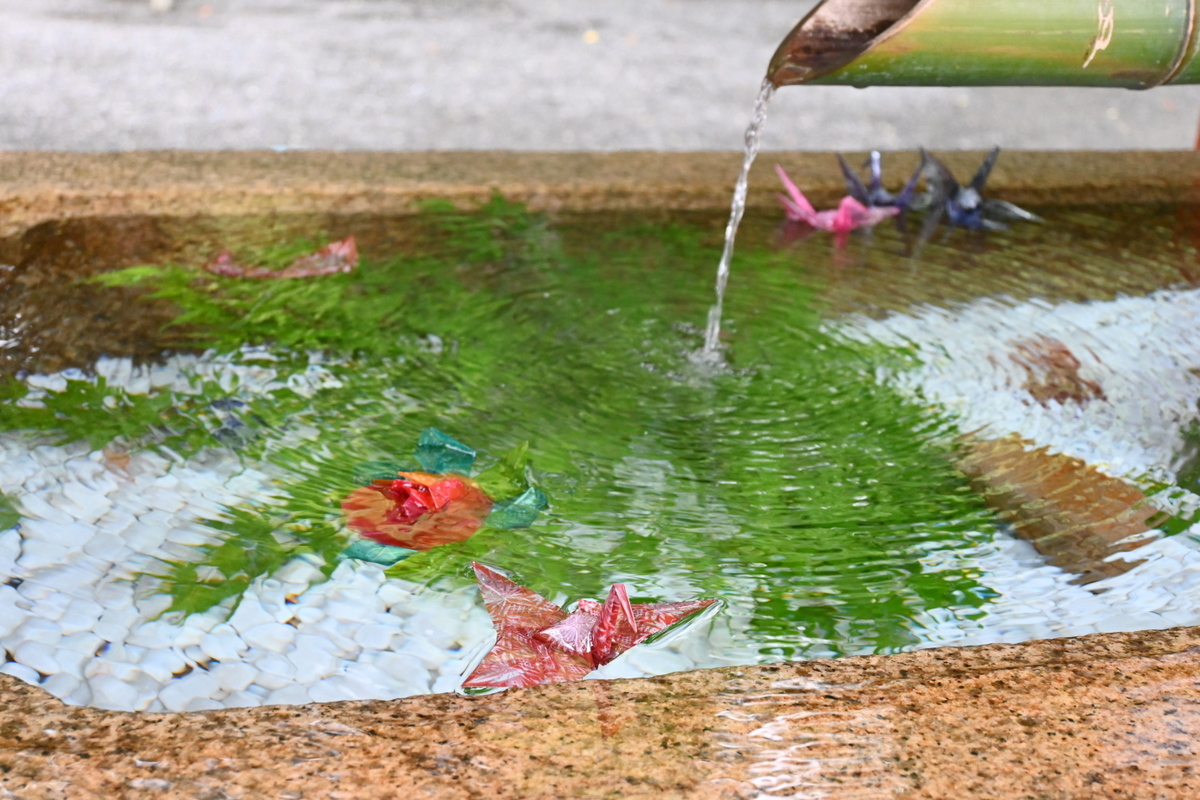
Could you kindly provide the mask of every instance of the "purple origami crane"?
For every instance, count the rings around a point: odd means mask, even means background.
[[[498,572],[484,565],[472,563],[487,608],[497,632],[497,642],[463,684],[467,688],[515,688],[578,680],[653,635],[714,603],[711,599],[670,603],[631,603],[625,584],[614,584],[603,604],[590,600],[580,600],[576,610],[569,613],[527,588],[516,584]]]
[[[851,196],[844,197],[836,210],[816,211],[811,204],[782,168],[776,164],[776,170],[788,194],[779,196],[788,220],[805,223],[817,229],[832,232],[841,237],[858,228],[873,226],[900,213],[902,209],[898,206],[868,206]]]

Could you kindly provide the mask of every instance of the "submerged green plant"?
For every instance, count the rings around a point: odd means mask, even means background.
[[[266,345],[279,378],[264,392],[203,382],[189,396],[165,391],[130,397],[97,381],[19,405],[25,387],[0,389],[0,428],[62,431],[59,440],[120,438],[130,446],[166,446],[186,455],[204,447],[233,447],[241,458],[274,476],[271,491],[207,520],[215,541],[158,573],[175,611],[191,613],[235,601],[252,581],[305,554],[332,572],[348,544],[340,502],[358,485],[416,466],[396,454],[428,427],[450,429],[495,448],[476,480],[492,497],[519,498],[530,473],[555,496],[554,510],[516,531],[485,525],[466,541],[418,553],[387,570],[389,574],[422,581],[469,581],[471,560],[519,571],[520,580],[546,596],[597,597],[610,583],[629,582],[639,601],[716,596],[746,607],[759,648],[772,655],[901,649],[914,643],[910,620],[920,609],[953,607],[962,615],[985,604],[990,594],[972,567],[927,567],[928,555],[972,546],[992,534],[992,518],[935,442],[951,439],[948,423],[878,384],[877,371],[904,365],[904,353],[840,340],[823,331],[815,289],[793,262],[769,247],[745,245],[735,266],[738,284],[728,299],[733,367],[717,376],[694,373],[686,354],[698,345],[721,240],[702,225],[555,226],[515,205],[496,200],[474,214],[435,204],[424,213],[426,249],[400,258],[364,258],[357,272],[297,281],[239,281],[180,266],[140,267],[103,276],[107,286],[137,285],[177,305],[180,339],[245,364],[244,344]],[[240,434],[220,437],[222,404],[236,403]],[[330,379],[308,390],[301,379],[318,366]],[[528,440],[535,444],[538,470],[527,470]],[[493,511],[525,512],[516,501]]]
[[[0,531],[9,529],[17,525],[22,515],[16,509],[12,501],[4,494],[0,492]]]

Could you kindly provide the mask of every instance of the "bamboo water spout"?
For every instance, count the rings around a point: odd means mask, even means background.
[[[823,0],[793,29],[772,58],[766,77],[776,86],[806,83],[869,86],[950,86],[1023,85],[1120,87],[1142,89],[1169,84],[1200,83],[1198,0]]]

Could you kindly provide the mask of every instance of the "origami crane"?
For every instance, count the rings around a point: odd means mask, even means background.
[[[967,186],[961,186],[947,167],[936,158],[922,149],[923,171],[927,183],[929,196],[929,212],[923,224],[921,238],[927,240],[944,216],[950,225],[977,230],[1005,230],[1009,221],[1042,221],[1039,217],[1006,201],[982,198],[982,192],[1001,149],[995,146]]]
[[[359,256],[355,240],[352,236],[328,245],[311,254],[299,258],[286,268],[280,269],[247,266],[237,263],[230,252],[224,251],[204,267],[207,271],[222,276],[260,279],[269,278],[306,278],[351,272],[358,266]]]
[[[495,570],[479,563],[472,563],[487,608],[497,632],[497,642],[462,686],[468,688],[516,688],[578,680],[651,636],[713,604],[713,599],[668,603],[631,603],[625,584],[614,584],[603,604],[587,599],[580,600],[575,611],[569,613],[527,588],[516,584]]]
[[[843,173],[849,195],[863,205],[872,208],[883,208],[894,207],[903,211],[912,204],[916,185],[924,170],[925,162],[921,162],[909,180],[898,194],[892,194],[882,186],[882,159],[879,151],[872,151],[865,165],[869,168],[869,183],[865,184],[839,153],[837,157]]]
[[[870,207],[852,196],[843,197],[836,210],[816,211],[811,204],[782,168],[776,164],[776,170],[788,194],[779,196],[787,217],[791,221],[805,223],[816,229],[832,232],[842,238],[857,228],[873,226],[900,213],[901,207],[895,206]]]

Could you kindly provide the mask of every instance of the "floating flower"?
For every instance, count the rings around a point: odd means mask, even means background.
[[[357,476],[368,484],[352,491],[342,503],[349,528],[360,536],[345,552],[346,556],[391,565],[415,552],[470,539],[482,526],[507,529],[529,527],[547,504],[546,496],[530,484],[526,475],[526,445],[517,448],[494,466],[472,478],[467,476],[477,457],[474,450],[435,428],[423,430],[414,455],[422,470],[408,469],[389,462],[371,462],[361,465]]]
[[[497,635],[496,644],[462,685],[468,688],[517,688],[578,680],[655,634],[713,604],[713,599],[668,603],[631,603],[624,583],[612,586],[604,603],[586,599],[580,600],[575,611],[569,613],[527,588],[518,585],[493,569],[478,563],[472,564]]]
[[[442,476],[419,472],[401,472],[395,481],[375,480],[371,485],[354,490],[342,504],[350,527],[364,537],[384,545],[420,551],[470,538],[484,523],[492,509],[493,502],[469,477],[452,475]]]

